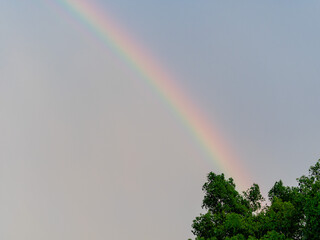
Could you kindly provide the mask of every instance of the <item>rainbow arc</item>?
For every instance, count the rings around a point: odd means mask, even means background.
[[[237,179],[237,185],[242,189],[247,186],[248,176],[243,170],[241,165],[231,153],[232,151],[224,143],[223,139],[199,110],[193,103],[190,97],[185,94],[174,79],[155,59],[130,36],[126,32],[123,27],[120,27],[117,22],[104,11],[102,12],[95,2],[91,0],[52,0],[73,17],[82,23],[112,50],[117,54],[132,68],[139,72],[147,84],[152,86],[153,90],[160,95],[174,111],[180,119],[209,157],[209,159],[219,166],[220,170]]]

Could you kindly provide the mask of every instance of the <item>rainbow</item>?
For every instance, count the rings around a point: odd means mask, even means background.
[[[146,83],[150,85],[164,100],[174,111],[194,137],[199,144],[205,151],[209,157],[209,159],[219,166],[220,170],[236,179],[237,185],[240,189],[244,190],[244,186],[248,186],[248,175],[243,171],[241,166],[235,157],[231,156],[231,152],[225,145],[222,137],[213,128],[199,110],[181,89],[177,84],[173,77],[165,71],[157,61],[131,37],[119,25],[95,4],[93,0],[52,0],[52,4],[57,4],[63,10],[67,12],[83,24],[113,51],[122,57],[125,62],[142,76]]]

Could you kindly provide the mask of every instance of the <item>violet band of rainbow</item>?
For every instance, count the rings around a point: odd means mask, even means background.
[[[113,51],[117,54],[132,68],[139,72],[147,84],[151,86],[155,92],[164,99],[164,100],[177,115],[181,121],[192,134],[195,140],[207,154],[210,160],[219,166],[219,170],[236,179],[236,183],[239,188],[243,190],[248,184],[250,177],[241,165],[239,161],[236,157],[232,156],[231,151],[224,142],[223,139],[208,121],[203,113],[195,106],[190,97],[185,94],[177,84],[173,77],[157,62],[155,58],[148,54],[146,49],[142,48],[133,38],[127,34],[123,27],[120,27],[114,19],[109,17],[106,13],[101,11],[94,1],[76,0],[51,0],[57,4],[72,17],[75,18],[87,27],[105,44]]]

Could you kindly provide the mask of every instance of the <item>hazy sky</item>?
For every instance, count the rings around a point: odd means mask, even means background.
[[[133,239],[174,240],[191,238],[191,222],[201,212],[202,188],[207,172],[214,171],[220,174],[220,169],[211,161],[192,135],[172,110],[159,96],[125,61],[88,29],[62,9],[54,7],[54,0],[0,1],[0,238],[7,240]],[[193,101],[219,131],[238,161],[248,172],[250,181],[258,183],[265,195],[274,182],[281,179],[288,185],[295,185],[295,179],[305,173],[320,156],[320,80],[320,1],[225,1],[205,0],[201,1],[103,0],[89,0],[99,6],[100,10],[110,14],[170,72],[176,76],[175,82],[183,88]]]

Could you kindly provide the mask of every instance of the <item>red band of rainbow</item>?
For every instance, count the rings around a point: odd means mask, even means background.
[[[148,54],[146,50],[139,46],[132,37],[127,35],[123,29],[117,25],[115,21],[107,16],[105,12],[102,13],[93,1],[79,0],[55,0],[56,3],[67,12],[87,26],[93,32],[110,48],[123,58],[131,67],[138,71],[147,83],[163,98],[179,117],[183,123],[194,136],[196,140],[206,152],[211,160],[215,162],[221,170],[235,179],[240,189],[244,189],[247,184],[249,177],[243,170],[239,163],[230,153],[230,151],[223,142],[222,138],[213,128],[205,118],[203,113],[201,113],[187,96],[182,92],[180,88],[169,74],[157,63],[155,59]]]

